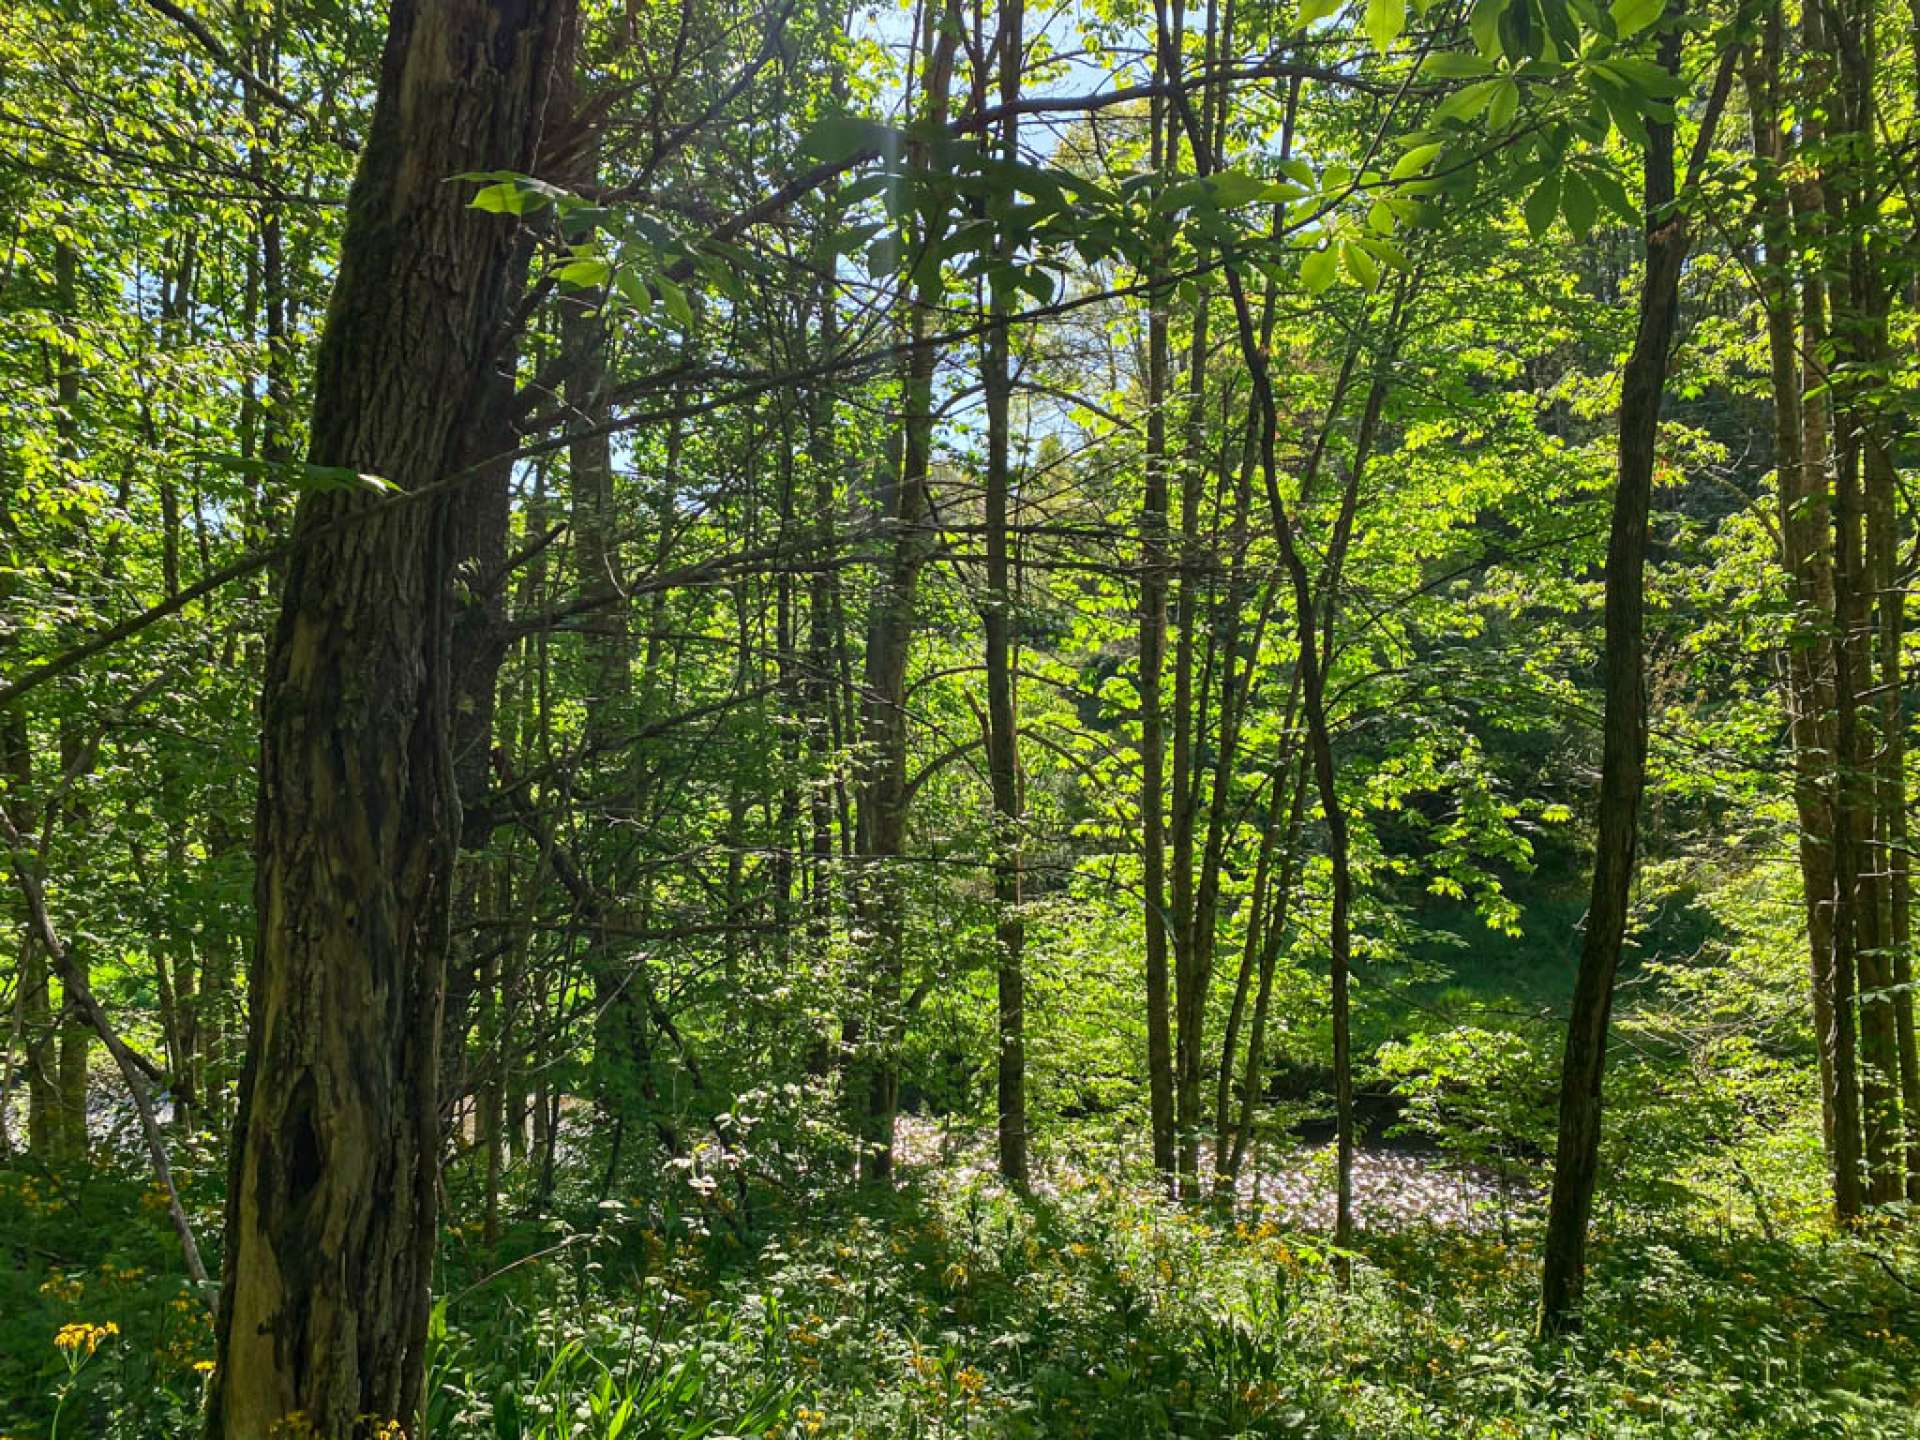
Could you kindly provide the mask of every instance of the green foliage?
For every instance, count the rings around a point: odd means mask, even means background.
[[[1782,572],[1762,279],[1839,280],[1854,246],[1884,264],[1889,355],[1863,359],[1845,326],[1800,358],[1834,377],[1825,398],[1889,420],[1903,558],[1912,543],[1911,39],[1904,13],[1880,6],[1879,156],[1851,131],[1800,147],[1788,171],[1738,156],[1744,75],[1684,212],[1696,231],[1660,447],[1648,599],[1652,758],[1631,944],[1617,1000],[1587,1330],[1562,1346],[1529,1340],[1564,1018],[1588,895],[1605,537],[1643,231],[1639,154],[1649,121],[1675,119],[1686,155],[1723,57],[1760,41],[1751,9],[1680,14],[1657,0],[1321,0],[1236,11],[1226,37],[1186,6],[1177,54],[1215,153],[1204,166],[1155,66],[1155,13],[1115,0],[1028,22],[1020,152],[967,107],[995,102],[991,7],[957,32],[949,123],[930,124],[913,20],[842,7],[644,3],[585,7],[581,133],[558,123],[541,171],[435,176],[526,247],[531,285],[503,359],[516,394],[474,431],[510,435],[497,549],[455,565],[453,645],[501,657],[497,685],[451,696],[465,822],[451,920],[443,1235],[428,1428],[450,1440],[648,1437],[1911,1436],[1919,1393],[1911,1234],[1829,1224],[1784,667],[1823,633]],[[118,625],[131,633],[0,710],[0,799],[108,1013],[157,1074],[192,1225],[213,1251],[244,1040],[259,714],[282,572],[270,565],[148,624],[138,618],[250,554],[296,552],[306,497],[372,509],[388,483],[305,448],[305,416],[350,181],[380,63],[379,6],[194,6],[230,63],[156,8],[29,0],[0,18],[0,684]],[[187,1436],[198,1422],[209,1298],[189,1292],[114,1075],[83,1066],[91,1157],[25,1152],[30,1067],[57,1068],[64,987],[43,985],[12,908],[1,940],[7,1154],[0,1166],[0,1431],[29,1438]],[[1141,618],[1150,477],[1168,487],[1167,762],[1177,894],[1215,867],[1196,1020],[1205,1128],[1246,1103],[1253,1160],[1215,1210],[1148,1199],[1145,968],[1145,896]],[[1286,824],[1301,740],[1299,637],[1274,524],[1289,519],[1320,604],[1337,790],[1351,821],[1363,1150],[1486,1197],[1491,1214],[1398,1226],[1362,1205],[1359,1253],[1339,1258],[1272,1190],[1325,1181],[1332,875],[1317,794]],[[1023,924],[1027,1121],[1041,1179],[1019,1196],[984,1180],[1000,1053],[1002,926]],[[1008,323],[1011,594],[989,593],[981,349]],[[1017,668],[1019,823],[996,820],[985,760],[982,630],[1004,613]],[[896,1195],[853,1189],[863,1064],[894,1065],[912,1174]],[[1767,201],[1821,173],[1860,183],[1777,257],[1754,229]],[[1259,420],[1230,273],[1274,380],[1274,493],[1258,461]],[[1840,114],[1788,37],[1785,135]],[[870,854],[876,794],[896,765],[907,797],[900,853]],[[899,605],[911,623],[895,698],[872,643]],[[894,519],[911,440],[928,448],[924,515]],[[435,537],[478,516],[477,485],[430,511]],[[1268,838],[1289,874],[1284,924],[1259,876]],[[1021,858],[1020,904],[998,904],[994,861]],[[1264,1036],[1253,1043],[1250,993],[1270,956]],[[925,547],[909,593],[896,589],[903,537]],[[1653,58],[1681,34],[1678,76]]]

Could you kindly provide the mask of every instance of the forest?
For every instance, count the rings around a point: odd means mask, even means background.
[[[1913,931],[1920,642],[1904,617],[1920,568],[1920,0],[8,0],[0,22],[0,1429],[3,1440],[1492,1440],[1496,1437],[1920,1437],[1920,1088]]]

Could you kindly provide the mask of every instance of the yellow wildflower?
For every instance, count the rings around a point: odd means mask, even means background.
[[[96,1351],[101,1341],[120,1333],[117,1323],[109,1321],[101,1325],[77,1323],[62,1326],[56,1334],[54,1341],[56,1348],[75,1353],[83,1348],[89,1356]]]

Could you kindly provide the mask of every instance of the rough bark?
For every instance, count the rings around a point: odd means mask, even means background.
[[[1835,349],[1845,363],[1836,395],[1845,415],[1842,474],[1854,530],[1841,536],[1852,584],[1843,639],[1851,661],[1858,712],[1852,770],[1842,791],[1849,803],[1860,874],[1856,909],[1861,1078],[1868,1196],[1876,1206],[1903,1200],[1908,1185],[1907,1144],[1902,1118],[1903,1089],[1913,1067],[1910,992],[1896,990],[1896,958],[1905,959],[1892,934],[1897,908],[1905,926],[1905,859],[1889,846],[1894,831],[1905,831],[1900,643],[1904,606],[1896,571],[1895,469],[1888,430],[1891,408],[1885,392],[1890,301],[1880,246],[1875,242],[1881,158],[1874,93],[1877,52],[1872,8],[1855,0],[1832,6],[1829,19],[1840,64],[1840,107],[1849,140],[1837,167],[1847,245],[1845,304],[1835,303]],[[1896,876],[1904,891],[1896,902]]]
[[[303,498],[264,690],[256,888],[258,933],[208,1427],[215,1440],[253,1440],[297,1424],[325,1437],[360,1435],[394,1419],[411,1428],[422,1397],[437,1178],[437,1085],[448,905],[460,820],[450,752],[451,508],[464,498],[457,484],[510,309],[514,227],[468,208],[461,171],[534,168],[550,75],[572,12],[569,0],[401,0],[393,6],[373,122],[350,198],[343,251],[317,364],[309,456],[317,464],[349,466],[426,496],[397,503],[351,491]]]

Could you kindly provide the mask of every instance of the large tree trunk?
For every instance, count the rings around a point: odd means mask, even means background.
[[[257,851],[258,942],[228,1221],[209,1434],[219,1440],[258,1440],[294,1417],[324,1437],[360,1435],[393,1418],[410,1427],[421,1402],[435,1221],[438,1056],[448,904],[460,816],[450,755],[451,509],[465,498],[455,486],[398,504],[340,491],[303,499],[265,686]],[[497,219],[471,211],[452,175],[495,166],[530,171],[537,155],[549,78],[571,16],[571,0],[399,0],[393,8],[373,124],[351,195],[342,258],[318,361],[310,449],[313,462],[377,474],[408,493],[445,485],[465,465],[510,306],[515,234]]]
[[[1548,1335],[1576,1325],[1583,1286],[1587,1232],[1597,1172],[1602,1111],[1601,1093],[1614,985],[1627,925],[1645,770],[1647,712],[1644,679],[1644,570],[1659,419],[1678,309],[1679,278],[1690,239],[1682,219],[1672,212],[1675,190],[1673,126],[1654,121],[1645,158],[1646,257],[1636,339],[1624,371],[1619,423],[1617,481],[1605,575],[1605,700],[1602,765],[1594,875],[1563,1060],[1558,1139],[1543,1271],[1540,1329]],[[1663,40],[1662,57],[1669,71],[1677,69],[1680,40],[1676,29]]]

